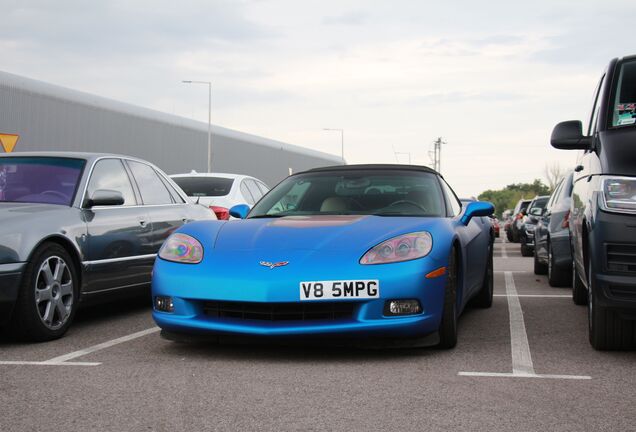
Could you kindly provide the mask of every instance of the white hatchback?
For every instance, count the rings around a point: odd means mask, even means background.
[[[229,209],[237,204],[246,204],[252,207],[269,189],[267,185],[260,180],[250,176],[224,173],[198,173],[194,171],[188,174],[176,174],[169,177],[190,197],[194,199],[200,204],[210,208],[216,215],[219,220],[230,220]]]

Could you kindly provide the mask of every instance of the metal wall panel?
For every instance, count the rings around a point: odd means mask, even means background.
[[[6,73],[0,71],[0,133],[19,134],[20,138],[14,151],[67,151],[104,152],[131,155],[151,161],[169,174],[194,171],[205,172],[207,168],[207,124],[87,94]],[[339,157],[239,132],[213,125],[213,171],[252,175],[263,180],[271,187],[288,175],[290,167],[294,172],[320,166],[341,164]]]

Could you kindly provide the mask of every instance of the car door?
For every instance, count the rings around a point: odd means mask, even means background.
[[[185,223],[190,221],[187,203],[172,189],[168,182],[150,165],[139,161],[127,160],[126,162],[132,174],[135,183],[139,191],[143,207],[147,212],[152,223],[152,233],[151,248],[153,253],[157,253],[163,243],[169,235]]]
[[[139,205],[139,199],[134,189],[129,175],[121,159],[117,158],[103,158],[95,163],[88,181],[84,202],[98,190],[113,190],[122,194],[124,201],[123,205],[86,207],[82,209],[83,217],[87,227],[87,239],[86,260],[83,264],[85,269],[85,293],[90,294],[125,287],[150,283],[150,275],[154,259],[154,253],[151,242],[152,226],[146,209]]]

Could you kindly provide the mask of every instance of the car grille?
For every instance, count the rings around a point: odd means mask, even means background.
[[[606,244],[606,267],[608,271],[623,272],[636,272],[636,245],[632,244]]]
[[[204,314],[210,317],[246,320],[275,321],[299,321],[320,320],[329,321],[347,319],[352,319],[355,303],[349,302],[292,303],[264,303],[242,302],[208,301],[203,304]]]

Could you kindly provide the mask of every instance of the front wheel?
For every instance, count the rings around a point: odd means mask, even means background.
[[[77,308],[78,278],[76,269],[71,257],[65,249],[56,243],[45,243],[34,254],[32,259],[27,265],[9,327],[10,334],[20,339],[34,341],[46,341],[59,338],[64,335],[71,323]]]
[[[456,250],[453,248],[450,255],[444,297],[443,311],[442,318],[439,329],[440,340],[438,346],[444,349],[450,349],[455,347],[457,343],[457,300],[457,263]]]

